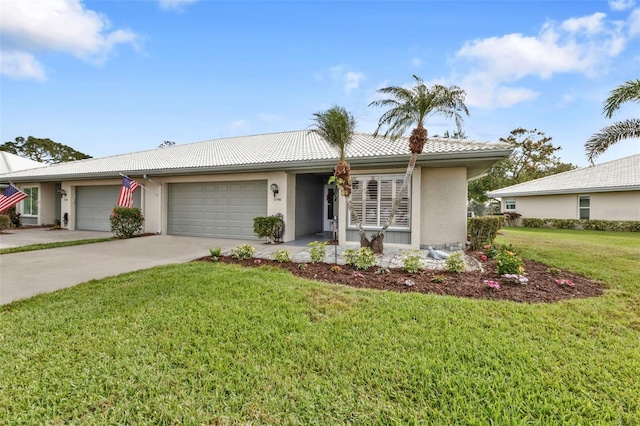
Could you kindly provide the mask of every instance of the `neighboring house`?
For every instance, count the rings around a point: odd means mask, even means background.
[[[13,172],[48,166],[46,164],[3,151],[0,151],[0,175]],[[37,218],[38,192],[37,189],[34,191],[29,191],[30,198],[27,199],[18,206],[20,212],[23,213],[22,220],[23,224],[37,224]],[[8,183],[3,181],[0,184],[0,191],[3,191],[7,187]],[[35,212],[35,216],[31,214]]]
[[[340,244],[360,241],[347,212],[346,203],[340,201],[334,186],[326,184],[338,159],[337,152],[316,134],[305,131],[288,132],[220,139],[53,165],[47,168],[1,175],[0,181],[11,180],[24,189],[38,188],[41,194],[38,222],[51,223],[57,219],[70,229],[110,231],[109,215],[117,199],[123,173],[144,186],[135,192],[134,205],[141,207],[145,218],[144,231],[164,234],[239,239],[256,239],[253,230],[253,217],[282,214],[285,224],[284,242],[331,230],[336,217]],[[512,150],[505,144],[431,138],[419,157],[409,190],[385,238],[385,244],[417,247],[426,245],[463,244],[466,240],[467,183],[510,154]],[[370,234],[381,226],[401,184],[410,157],[406,137],[394,141],[358,132],[347,152],[347,160],[351,163],[353,179],[353,202]]]
[[[488,192],[488,197],[501,198],[502,212],[516,212],[527,218],[612,220],[619,221],[629,220],[636,221],[640,220],[640,154],[616,160],[554,175]]]

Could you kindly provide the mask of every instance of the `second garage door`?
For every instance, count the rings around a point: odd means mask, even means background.
[[[267,180],[262,181],[183,183],[169,185],[168,196],[168,233],[174,235],[195,236],[234,239],[258,239],[253,232],[253,219],[258,216],[267,216]]]

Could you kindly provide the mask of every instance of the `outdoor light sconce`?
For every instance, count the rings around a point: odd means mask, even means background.
[[[277,184],[274,183],[270,185],[270,189],[273,193],[274,197],[275,200],[277,194],[279,193],[279,188]]]
[[[63,189],[59,189],[57,192],[59,193],[61,198],[65,197],[66,195],[67,197],[67,194],[65,190]]]

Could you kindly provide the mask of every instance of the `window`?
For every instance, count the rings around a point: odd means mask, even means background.
[[[22,214],[26,215],[37,216],[38,214],[38,191],[39,191],[37,187],[29,187],[23,189],[23,192],[28,195],[28,198],[24,199],[22,203]]]
[[[515,210],[516,208],[516,199],[514,198],[508,198],[506,199],[505,200],[505,210]]]
[[[579,219],[583,219],[587,220],[590,219],[590,196],[588,195],[580,195],[579,198]]]
[[[378,228],[383,226],[392,208],[395,199],[402,185],[403,176],[389,175],[382,175],[378,176],[352,176],[353,189],[352,194],[352,202],[353,208],[362,222],[363,227],[369,227]],[[409,194],[411,190],[410,186],[401,201],[395,216],[391,224],[391,228],[402,229],[410,229],[410,209]],[[349,213],[349,226],[355,226]]]

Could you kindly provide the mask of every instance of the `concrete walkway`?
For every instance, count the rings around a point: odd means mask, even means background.
[[[283,249],[289,251],[294,262],[305,263],[310,261],[308,247],[284,244],[270,245],[255,241],[215,239],[207,238],[157,235],[137,238],[10,254],[0,255],[0,305],[16,300],[73,286],[83,282],[162,265],[186,262],[209,255],[209,249],[220,247],[223,254],[229,254],[232,249],[243,244],[250,244],[256,248],[255,258],[269,258],[273,252]],[[66,230],[54,231],[37,228],[14,231],[10,234],[0,234],[0,248],[15,247],[44,242],[79,240],[93,238],[107,238],[113,235],[109,232],[71,231]],[[402,251],[386,248],[384,256],[378,256],[378,265],[385,267],[401,266]],[[442,269],[445,261],[428,258],[425,252],[421,253],[423,267],[431,269]],[[335,260],[335,246],[327,246],[325,261],[332,264]],[[343,247],[337,247],[339,265],[344,263],[342,256]],[[474,268],[474,264],[467,261],[468,266]]]

